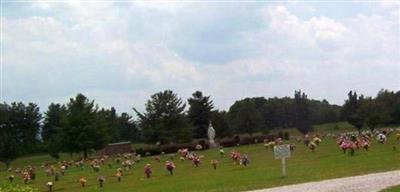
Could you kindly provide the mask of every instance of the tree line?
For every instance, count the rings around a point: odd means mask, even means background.
[[[228,137],[239,134],[267,133],[273,129],[289,128],[294,127],[304,134],[312,130],[312,125],[346,120],[359,130],[366,127],[372,130],[379,125],[400,124],[400,92],[381,90],[376,97],[365,97],[352,91],[348,93],[348,98],[343,106],[333,105],[325,100],[320,101],[311,99],[302,91],[295,91],[294,97],[272,98],[257,97],[238,100],[227,111],[215,109],[210,96],[206,96],[200,91],[196,91],[186,102],[171,90],[165,90],[151,95],[149,100],[145,104],[144,112],[133,108],[136,118],[126,113],[118,114],[113,106],[109,109],[101,108],[92,100],[79,93],[65,104],[51,103],[42,115],[37,104],[31,103],[25,104],[21,102],[0,103],[0,160],[8,164],[18,156],[38,152],[46,152],[58,159],[59,152],[80,153],[86,158],[89,151],[103,148],[107,143],[124,141],[166,144],[190,142],[193,138],[207,138],[207,131],[210,120],[219,138]]]

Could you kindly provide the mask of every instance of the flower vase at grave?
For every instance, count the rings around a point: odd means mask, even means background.
[[[60,173],[56,172],[54,177],[54,181],[59,181],[59,174]]]
[[[121,172],[118,171],[116,174],[116,175],[118,182],[121,182],[121,178],[122,176]]]
[[[104,176],[100,176],[98,179],[100,188],[102,188],[104,184],[105,180]]]
[[[85,187],[86,183],[87,182],[85,178],[81,177],[79,180],[80,183],[83,189]]]
[[[214,170],[218,169],[217,168],[218,161],[216,160],[211,160],[211,164],[212,164]]]
[[[167,171],[171,174],[169,175],[173,175],[173,171],[175,168],[175,166],[173,162],[167,161],[166,163],[166,167]]]
[[[53,183],[51,182],[49,182],[46,184],[49,190],[49,192],[52,192]]]
[[[150,178],[152,173],[151,166],[150,164],[147,164],[145,167],[144,173],[145,172],[147,178]]]

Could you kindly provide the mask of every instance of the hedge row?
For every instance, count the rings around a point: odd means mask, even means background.
[[[154,155],[158,155],[162,153],[176,153],[180,149],[187,148],[191,151],[196,150],[196,145],[200,144],[203,147],[202,150],[208,149],[209,145],[208,140],[203,139],[201,140],[194,141],[190,143],[174,144],[169,144],[157,146],[153,146],[135,149],[136,154],[140,154],[141,156]],[[278,132],[278,135],[260,135],[249,137],[251,136],[237,136],[230,138],[217,139],[216,142],[222,147],[232,147],[240,145],[245,145],[259,143],[263,142],[265,140],[273,141],[277,138],[282,138],[285,140],[289,140],[289,132]]]

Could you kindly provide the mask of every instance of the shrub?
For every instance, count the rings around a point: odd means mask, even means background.
[[[284,132],[283,139],[285,140],[289,140],[290,139],[290,135],[289,132]]]
[[[219,144],[223,147],[233,147],[237,145],[237,141],[235,139],[229,138],[224,138],[223,140],[222,138],[219,142]]]
[[[262,142],[269,136],[267,135],[256,135],[258,136],[254,136],[253,138],[254,142],[256,139],[258,142]]]
[[[278,133],[278,137],[283,139],[284,137],[284,133],[280,131]]]
[[[333,130],[339,130],[339,127],[336,123],[333,128]]]
[[[207,141],[205,140],[201,140],[197,141],[196,143],[196,141],[189,143],[169,144],[162,145],[158,146],[150,146],[136,149],[136,153],[141,155],[145,157],[146,153],[152,155],[158,155],[162,153],[162,152],[167,153],[176,153],[179,149],[186,148],[187,148],[192,151],[195,150],[195,146],[198,144],[202,145],[203,148],[201,149],[208,149],[209,147],[209,145]]]
[[[241,145],[246,145],[250,144],[254,142],[254,140],[252,140],[252,138],[248,136],[244,136],[241,138],[240,139],[238,143]]]
[[[235,137],[234,135],[234,141],[237,143],[235,144],[240,144],[240,136],[236,135]]]
[[[209,144],[208,141],[207,141],[203,139],[199,141],[198,144],[200,144],[203,148],[204,149],[208,149],[209,148]]]
[[[275,135],[267,135],[265,139],[267,139],[269,141],[273,141],[277,139],[277,136]]]

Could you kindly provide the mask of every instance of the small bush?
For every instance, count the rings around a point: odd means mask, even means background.
[[[280,131],[278,133],[278,137],[283,139],[284,137],[284,133]]]
[[[339,127],[336,123],[333,128],[333,130],[339,130]]]
[[[223,138],[225,139],[221,139],[219,142],[219,144],[223,147],[232,147],[237,146],[238,142],[237,144],[237,140],[230,138]]]
[[[290,139],[290,135],[289,132],[284,132],[283,139],[285,140],[289,140]]]

